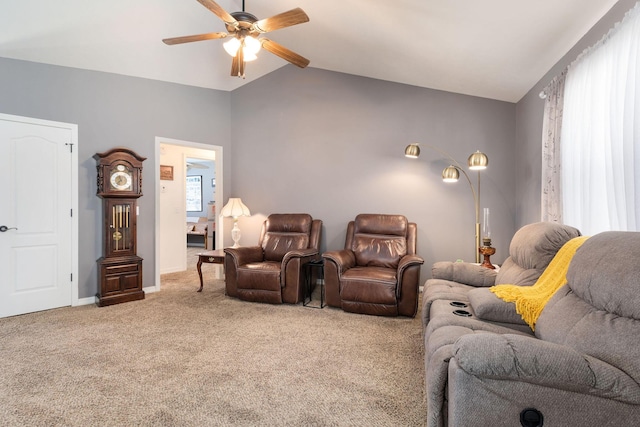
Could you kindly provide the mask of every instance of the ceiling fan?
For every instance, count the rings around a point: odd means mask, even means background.
[[[231,71],[231,76],[245,77],[245,62],[256,59],[256,54],[261,47],[275,55],[301,68],[305,68],[309,64],[309,60],[273,41],[263,37],[258,39],[262,34],[306,22],[310,19],[301,8],[296,8],[271,17],[259,20],[253,15],[244,11],[244,0],[241,12],[228,13],[213,0],[196,0],[216,15],[225,23],[227,32],[218,32],[162,39],[165,44],[170,45],[215,39],[230,38],[224,45],[225,50],[233,57]]]
[[[194,169],[206,169],[210,168],[206,165],[201,163],[187,161],[186,164],[187,170]]]

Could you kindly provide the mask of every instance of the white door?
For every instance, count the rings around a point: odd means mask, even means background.
[[[72,193],[74,182],[72,175],[73,144],[77,141],[77,126],[4,115],[0,115],[0,208],[0,317],[9,316],[71,305],[72,301],[73,266]]]

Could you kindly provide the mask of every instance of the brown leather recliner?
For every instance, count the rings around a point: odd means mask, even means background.
[[[225,287],[227,295],[249,301],[272,303],[299,303],[303,298],[304,264],[311,260],[320,260],[319,250],[322,220],[314,220],[309,214],[272,214],[263,223],[258,246],[233,248],[225,248]]]
[[[411,223],[402,215],[361,214],[348,224],[344,250],[326,252],[322,255],[324,259],[324,274],[326,298],[328,306],[339,307],[346,311],[365,314],[392,316],[399,315],[413,317],[417,314],[420,269],[425,260],[416,255],[417,227],[415,223]]]

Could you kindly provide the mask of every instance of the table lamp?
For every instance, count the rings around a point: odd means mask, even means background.
[[[241,233],[238,224],[238,218],[241,216],[251,216],[250,211],[248,207],[244,205],[240,198],[229,198],[227,204],[222,208],[221,215],[224,217],[232,217],[234,221],[233,227],[231,231],[231,236],[234,243],[233,248],[239,247],[239,241],[241,237]]]

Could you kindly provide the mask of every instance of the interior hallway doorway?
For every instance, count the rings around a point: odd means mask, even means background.
[[[159,275],[174,272],[187,270],[187,245],[186,224],[188,215],[187,208],[186,184],[187,178],[187,163],[194,159],[200,159],[213,162],[215,170],[215,196],[210,189],[210,194],[204,195],[204,189],[208,183],[211,188],[211,180],[203,185],[203,204],[208,204],[211,195],[214,199],[213,203],[217,210],[215,224],[215,247],[222,247],[223,223],[218,219],[218,214],[222,206],[223,184],[223,158],[222,147],[193,142],[160,137],[156,137],[155,157],[158,167],[156,173],[156,239],[155,243],[156,251],[156,265],[155,290],[160,290],[161,283]],[[160,176],[161,168],[164,172],[171,170],[171,175]]]

